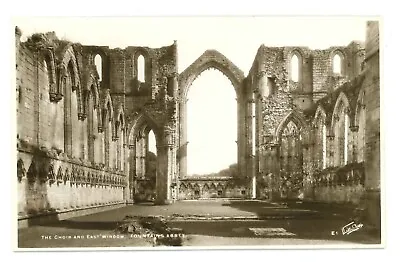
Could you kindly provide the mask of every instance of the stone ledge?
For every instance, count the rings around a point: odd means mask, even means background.
[[[58,211],[53,212],[49,213],[32,216],[26,216],[18,219],[18,228],[24,228],[32,226],[41,225],[61,220],[65,220],[74,217],[86,215],[110,210],[115,209],[126,206],[126,201],[122,201],[116,203],[104,205],[88,207],[73,209]]]

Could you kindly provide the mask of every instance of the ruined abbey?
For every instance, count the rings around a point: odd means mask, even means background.
[[[371,225],[380,227],[380,103],[379,26],[377,22],[368,22],[366,42],[352,42],[345,46],[334,46],[320,51],[300,46],[274,47],[260,45],[248,76],[218,50],[207,50],[180,74],[177,69],[179,50],[177,41],[166,47],[154,48],[134,46],[112,49],[106,46],[89,46],[58,39],[54,32],[32,35],[22,43],[20,28],[15,28],[16,78],[18,219],[20,223],[56,214],[62,216],[132,204],[148,191],[154,191],[154,204],[172,204],[183,199],[220,198],[262,199],[268,201],[298,199],[310,201],[358,205]],[[230,80],[237,96],[237,171],[238,177],[191,177],[187,175],[187,94],[193,81],[204,71],[211,68],[218,70]],[[151,130],[155,134],[157,150],[154,185],[146,176],[148,145],[148,135]],[[95,57],[101,58],[101,68],[95,66]],[[143,63],[143,72],[139,72],[137,63]]]

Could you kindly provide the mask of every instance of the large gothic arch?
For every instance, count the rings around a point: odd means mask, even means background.
[[[227,77],[231,82],[235,89],[238,98],[241,94],[241,86],[243,81],[245,77],[243,71],[227,58],[216,50],[207,50],[179,75],[179,85],[180,95],[182,98],[186,98],[189,89],[194,80],[204,71],[211,68],[215,68]]]
[[[247,145],[245,142],[247,129],[245,127],[245,110],[249,108],[246,105],[246,101],[244,97],[244,84],[245,76],[242,70],[240,69],[226,57],[216,50],[207,50],[179,75],[179,118],[180,122],[179,131],[179,156],[179,174],[181,178],[187,176],[187,104],[187,97],[188,91],[192,84],[199,75],[206,70],[212,68],[218,70],[230,80],[235,90],[238,106],[237,114],[238,128],[237,132],[238,158],[239,170],[244,170],[247,164],[239,159],[245,159],[245,157],[241,157],[242,152],[246,152],[242,148]]]

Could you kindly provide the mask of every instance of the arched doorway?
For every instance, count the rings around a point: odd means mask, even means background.
[[[134,198],[136,202],[153,202],[156,197],[157,168],[157,152],[155,142],[155,137],[154,132],[150,129],[145,129],[143,134],[139,134],[136,138],[136,157],[135,155],[136,168],[135,172],[136,178],[136,185]]]
[[[128,159],[129,173],[130,198],[137,202],[152,202],[156,200],[157,196],[157,177],[158,173],[157,130],[155,126],[144,116],[140,114],[130,126]]]

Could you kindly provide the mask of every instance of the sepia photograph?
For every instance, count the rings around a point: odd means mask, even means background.
[[[134,250],[237,249],[384,248],[383,240],[381,151],[380,70],[380,30],[382,25],[380,17],[298,16],[224,16],[218,17],[13,17],[15,32],[15,117],[16,165],[13,188],[15,192],[14,215],[16,230],[15,251],[52,250],[91,250],[97,248],[128,248]]]

